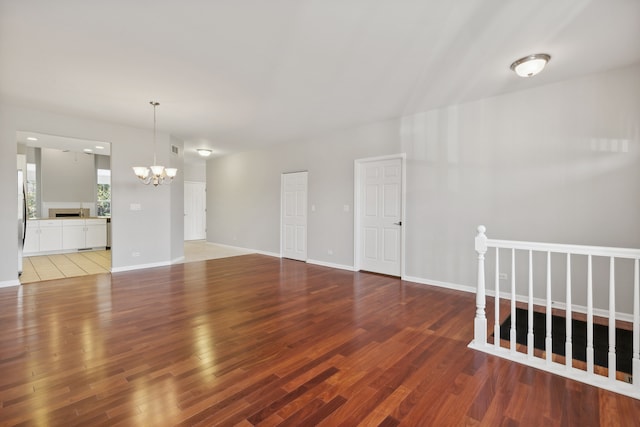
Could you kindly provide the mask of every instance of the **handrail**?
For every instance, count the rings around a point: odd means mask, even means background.
[[[506,249],[531,250],[536,251],[558,253],[568,253],[578,255],[586,255],[610,257],[632,259],[636,259],[640,257],[640,249],[593,246],[534,242],[501,240],[493,239],[487,239],[486,242],[487,247]]]
[[[502,240],[486,238],[486,227],[480,225],[475,240],[475,249],[478,254],[476,304],[476,314],[474,320],[474,338],[470,347],[616,392],[640,399],[640,249]],[[565,293],[565,319],[572,319],[575,308],[572,302],[572,259],[574,255],[587,255],[586,312],[587,333],[586,352],[586,371],[573,368],[572,321],[566,321],[565,364],[554,363],[551,354],[552,287],[551,272],[558,262],[566,272],[566,282],[557,284]],[[616,272],[616,259],[633,259],[633,343],[631,384],[617,380],[616,375]],[[594,321],[593,282],[593,260],[594,256],[609,258],[608,307],[606,312],[608,327],[608,378],[594,372],[594,353],[593,330]],[[546,281],[544,290],[546,297],[544,308],[546,325],[545,346],[545,359],[534,355],[534,327],[533,322],[534,300],[533,275],[534,251],[546,253]],[[526,354],[516,350],[516,250],[528,252],[527,296],[527,331]],[[500,341],[500,249],[509,250],[511,261],[510,308],[511,316],[509,348],[502,348]],[[486,295],[484,261],[489,248],[495,248],[495,300],[493,330],[494,336],[492,345],[487,343]],[[567,255],[564,261],[555,260],[552,268],[552,253]],[[621,286],[627,286],[624,279]]]

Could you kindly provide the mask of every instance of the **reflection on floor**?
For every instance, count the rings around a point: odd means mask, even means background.
[[[20,283],[28,283],[56,279],[102,273],[109,273],[111,268],[111,252],[107,250],[100,251],[90,251],[27,257],[23,258],[23,272],[20,278]]]
[[[27,257],[23,258],[23,272],[19,279],[22,284],[48,280],[102,273],[109,273],[111,269],[111,251],[87,251],[83,252]],[[219,245],[200,240],[198,241],[185,241],[184,246],[184,263],[211,259],[222,258],[252,253],[251,251]]]

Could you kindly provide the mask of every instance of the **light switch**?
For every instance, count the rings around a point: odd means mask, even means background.
[[[130,205],[130,210],[133,211],[141,211],[141,204],[137,203],[133,203],[131,204]]]
[[[311,211],[314,212],[315,212],[316,209],[315,204],[312,204],[311,207]]]
[[[347,204],[343,205],[343,208],[344,212],[349,212],[350,208],[351,207]]]

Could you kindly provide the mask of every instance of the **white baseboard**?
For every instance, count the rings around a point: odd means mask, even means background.
[[[17,279],[15,280],[4,281],[0,282],[0,288],[11,287],[16,286],[20,286],[21,284],[19,280]]]
[[[160,262],[144,264],[135,265],[120,267],[111,268],[111,272],[113,273],[129,271],[142,269],[160,267],[172,265],[170,261],[166,261],[164,262]]]
[[[633,322],[633,314],[620,312],[615,313],[616,320],[620,320],[628,322]],[[594,316],[609,318],[608,310],[594,308],[593,311]],[[572,311],[583,314],[587,314],[587,307],[585,306],[572,304]],[[560,302],[552,301],[552,309],[566,310],[566,303]],[[546,300],[541,298],[533,298],[533,305],[546,306]],[[528,303],[528,297],[516,294],[516,302]],[[511,296],[510,292],[500,292],[500,298],[510,300]],[[486,290],[486,296],[495,296],[495,290]]]
[[[405,275],[400,279],[407,281],[413,282],[421,284],[430,285],[455,290],[472,293],[476,293],[476,288],[471,286],[462,285],[446,282],[435,280],[426,279],[410,276]]]
[[[402,280],[410,281],[421,284],[430,285],[456,290],[472,293],[476,293],[476,286],[462,285],[434,280],[425,279],[409,276],[403,276]],[[633,322],[633,315],[628,313],[616,312],[616,319],[629,322]],[[607,318],[609,315],[607,310],[594,308],[592,313],[596,316]],[[572,311],[583,314],[587,314],[587,307],[579,305],[572,305]],[[552,301],[552,308],[566,310],[566,304],[561,302]],[[533,305],[546,306],[546,300],[539,298],[533,298]],[[516,302],[528,303],[528,296],[516,295]],[[500,292],[500,298],[510,300],[512,295],[508,292]],[[495,296],[495,290],[485,290],[486,296]]]
[[[171,263],[172,264],[182,263],[185,259],[185,256],[181,256],[172,260]]]
[[[311,259],[307,259],[306,262],[310,264],[322,266],[332,268],[350,271],[356,271],[354,267],[352,266],[345,265],[327,262],[316,260]]]
[[[258,250],[253,249],[255,250],[250,250],[254,253],[279,258],[281,258],[281,255],[278,253],[266,251]]]
[[[256,249],[241,247],[225,244],[214,242],[206,242],[208,243],[215,244],[215,245],[227,248],[241,251],[245,251],[247,254],[252,253],[281,258],[280,254],[274,252],[264,251]]]

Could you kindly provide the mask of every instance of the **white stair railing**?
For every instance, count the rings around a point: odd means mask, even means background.
[[[476,309],[474,323],[474,339],[469,346],[476,349],[602,388],[640,399],[640,250],[634,249],[556,244],[487,239],[485,226],[479,226],[475,241],[475,249],[478,255]],[[632,330],[633,342],[631,384],[616,378],[616,259],[633,260],[633,283],[623,283],[618,285],[633,287]],[[594,373],[594,344],[593,257],[605,257],[609,259],[609,275],[608,288],[609,302],[606,317],[608,325],[608,377]],[[566,274],[564,312],[566,322],[565,365],[554,362],[552,356],[552,254],[566,255]],[[544,307],[546,327],[544,357],[535,357],[533,316],[534,310],[534,252],[546,253],[545,301],[538,301],[539,307]],[[511,277],[510,298],[511,318],[508,350],[500,345],[500,250],[509,250],[511,257]],[[573,368],[572,320],[573,312],[586,312],[587,333],[586,352],[586,370]],[[490,247],[495,249],[494,309],[493,344],[487,344],[487,332],[485,274],[485,256]],[[572,258],[575,254],[587,256],[586,310],[572,304]],[[516,302],[526,299],[528,319],[526,353],[517,352],[516,331]],[[516,251],[525,251],[528,255],[528,294],[524,297],[516,295]]]

